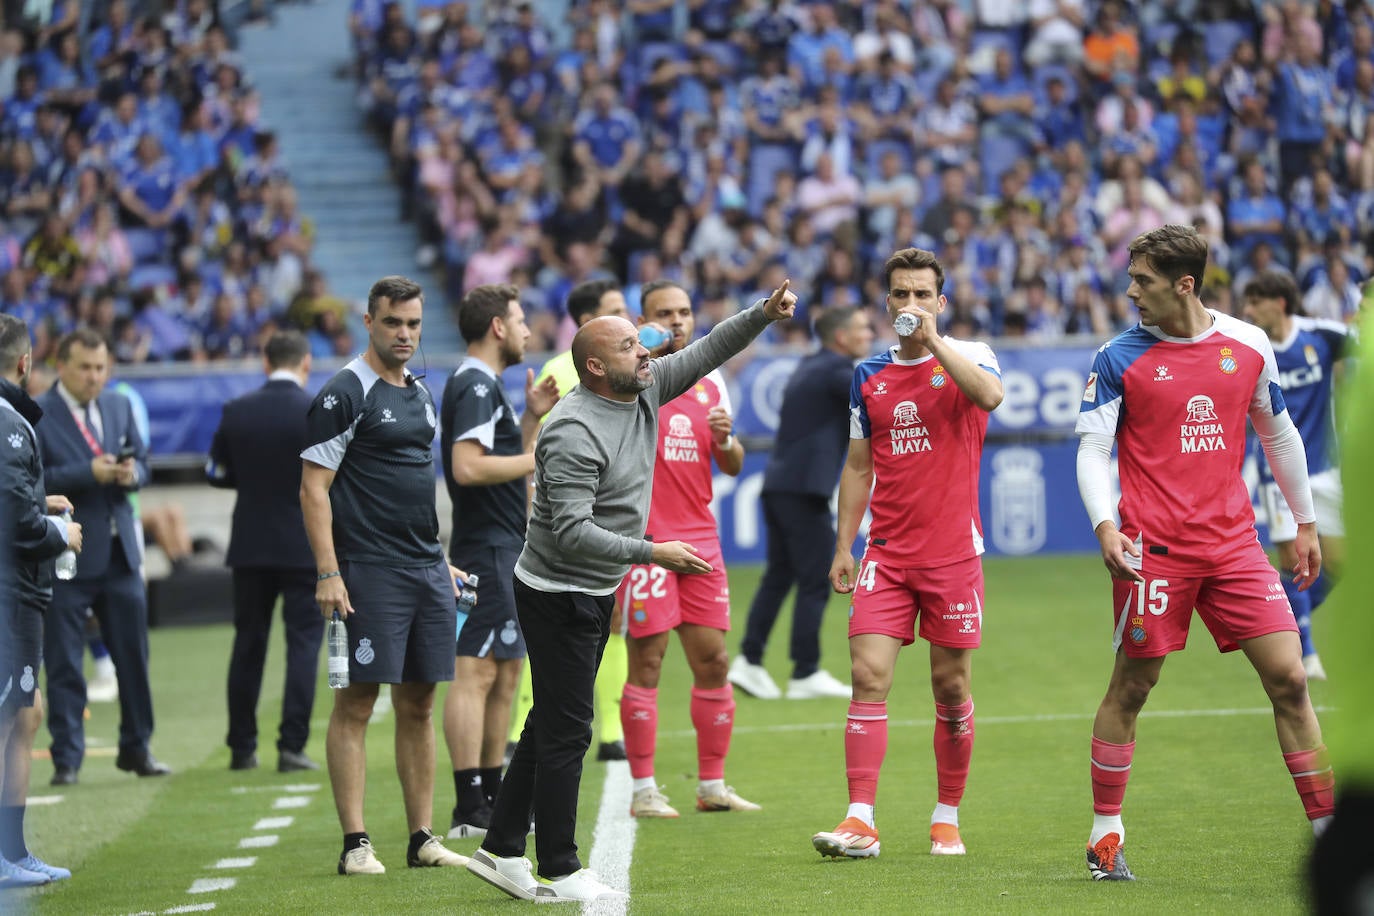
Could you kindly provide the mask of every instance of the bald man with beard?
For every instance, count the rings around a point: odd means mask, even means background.
[[[690,543],[645,541],[657,440],[658,410],[743,349],[771,322],[792,317],[797,299],[785,282],[768,298],[720,323],[705,337],[675,353],[651,360],[632,322],[614,315],[592,319],[579,330],[571,347],[580,382],[549,412],[535,448],[535,491],[524,549],[516,565],[514,588],[521,627],[526,637],[535,700],[501,787],[488,833],[467,868],[515,898],[590,901],[624,896],[581,867],[574,838],[582,762],[591,741],[594,681],[607,638],[615,590],[633,564],[657,564],[681,574],[711,571]],[[535,822],[539,882],[524,854],[532,810]]]

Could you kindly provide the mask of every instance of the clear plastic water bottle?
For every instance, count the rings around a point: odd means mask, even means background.
[[[55,563],[55,574],[58,579],[65,581],[71,580],[75,577],[77,570],[77,555],[74,549],[69,547],[60,554]],[[64,511],[61,516],[67,523],[71,521],[71,511]]]
[[[471,573],[463,583],[457,601],[459,611],[465,614],[470,613],[477,601],[477,591],[479,583],[479,576]]]
[[[328,686],[333,689],[340,689],[350,686],[349,660],[349,643],[346,625],[336,610],[326,628],[326,638],[328,649]]]

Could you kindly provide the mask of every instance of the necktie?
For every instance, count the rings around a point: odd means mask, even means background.
[[[93,433],[94,423],[91,403],[87,402],[84,408],[84,421],[77,416],[77,424],[88,446],[97,457],[105,453]]]

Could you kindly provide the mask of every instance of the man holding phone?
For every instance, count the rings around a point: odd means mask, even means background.
[[[56,580],[44,640],[54,785],[74,785],[85,754],[83,714],[87,697],[83,667],[85,611],[92,608],[116,668],[120,709],[117,767],[144,777],[165,775],[171,771],[154,757],[148,747],[154,720],[148,674],[147,609],[136,520],[127,496],[149,480],[146,447],[138,431],[128,398],[104,389],[109,376],[110,354],[103,337],[89,329],[78,329],[60,340],[57,352],[58,382],[36,400],[49,419],[37,431],[48,486],[72,500],[74,517],[83,525],[84,545],[73,580]]]

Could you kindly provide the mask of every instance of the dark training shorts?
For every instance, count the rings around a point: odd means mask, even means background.
[[[526,657],[526,646],[518,620],[514,597],[513,574],[520,550],[500,547],[478,547],[453,556],[454,565],[468,573],[479,575],[478,600],[457,635],[455,655],[459,656],[503,660],[520,659]]]
[[[8,632],[3,635],[3,648],[7,658],[0,670],[0,716],[34,706],[43,653],[44,635],[44,614],[22,603],[7,614]]]
[[[429,567],[403,568],[341,560],[340,569],[354,614],[347,618],[350,653],[350,680],[359,683],[437,683],[454,679],[453,635],[456,624],[456,608],[452,582],[446,561],[439,561]]]

